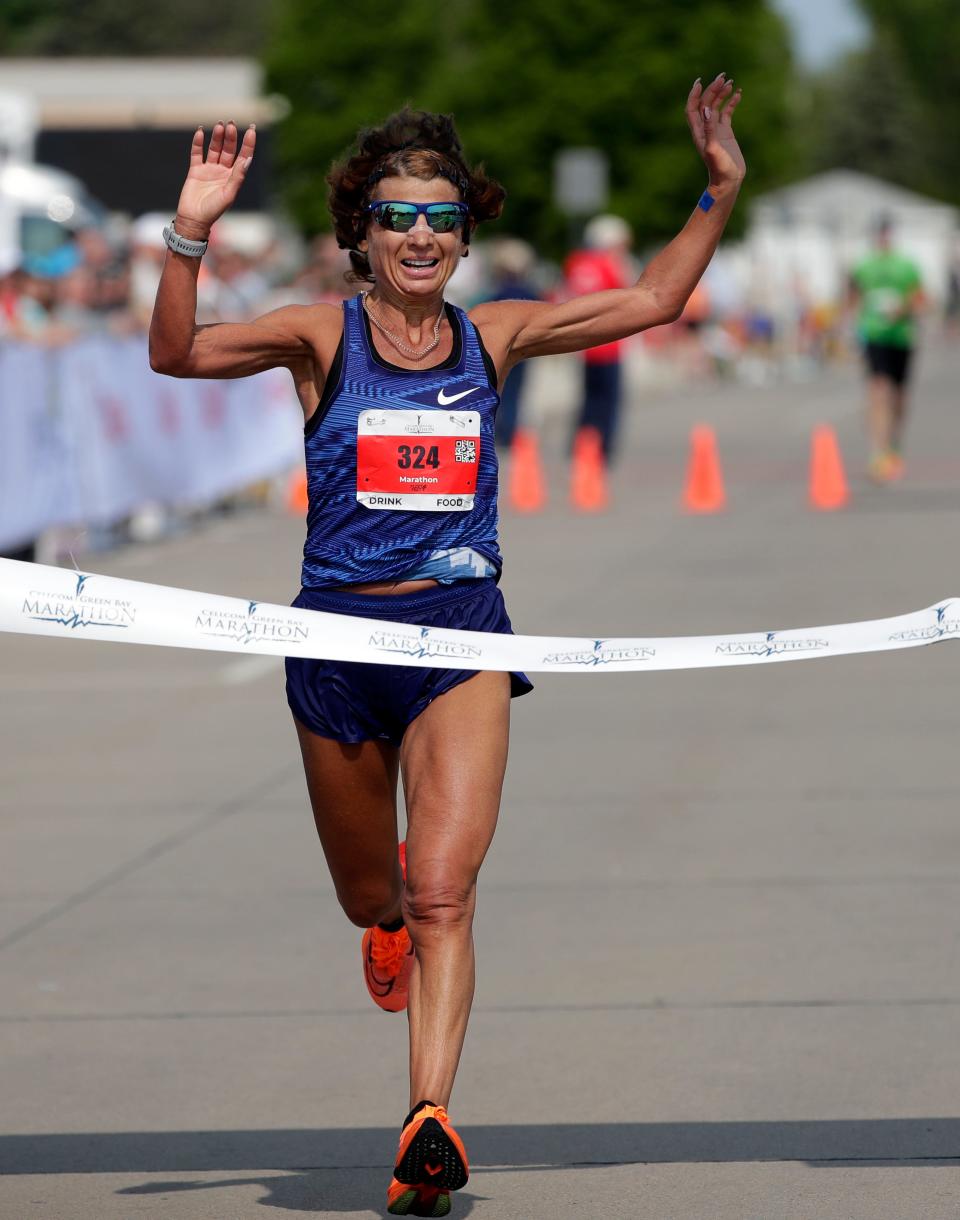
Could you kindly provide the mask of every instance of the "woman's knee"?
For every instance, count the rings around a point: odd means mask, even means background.
[[[359,927],[368,928],[395,915],[400,898],[400,889],[387,885],[366,884],[337,890],[338,900],[349,921]]]
[[[419,935],[434,931],[451,930],[471,925],[474,913],[476,896],[476,882],[473,878],[460,881],[452,880],[448,877],[434,878],[426,877],[408,878],[402,901],[402,913],[411,937],[415,941]]]

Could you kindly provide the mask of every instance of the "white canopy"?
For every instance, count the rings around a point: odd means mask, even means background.
[[[813,300],[836,300],[842,293],[849,271],[869,249],[872,231],[881,215],[892,220],[894,244],[919,264],[926,289],[933,298],[943,298],[950,261],[956,257],[958,211],[951,206],[883,180],[850,170],[832,170],[767,194],[754,201],[744,249],[754,269],[776,292],[785,287],[802,291]]]

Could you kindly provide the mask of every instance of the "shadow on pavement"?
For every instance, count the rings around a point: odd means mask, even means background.
[[[528,1124],[461,1127],[473,1164],[478,1167],[538,1168],[641,1162],[740,1162],[770,1160],[833,1161],[868,1161],[894,1165],[960,1158],[960,1118],[933,1118],[743,1122]],[[359,1173],[376,1171],[377,1182],[391,1165],[397,1133],[393,1127],[344,1129],[292,1129],[1,1135],[0,1140],[0,1173],[172,1173],[295,1170],[349,1170],[353,1182]]]
[[[285,1174],[278,1176],[259,1176],[210,1181],[155,1181],[119,1190],[115,1194],[126,1196],[168,1196],[183,1192],[210,1191],[226,1188],[258,1187],[267,1192],[256,1200],[260,1205],[299,1212],[341,1213],[367,1217],[380,1210],[386,1215],[385,1209],[374,1205],[384,1199],[389,1178],[389,1168],[320,1170]],[[464,1217],[470,1214],[475,1199],[461,1193],[457,1197],[457,1217]]]

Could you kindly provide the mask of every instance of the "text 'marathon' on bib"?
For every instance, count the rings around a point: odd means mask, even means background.
[[[480,415],[476,412],[418,411],[414,409],[365,410],[358,417],[357,452],[357,501],[368,508],[378,510],[467,511],[473,510],[480,456]]]

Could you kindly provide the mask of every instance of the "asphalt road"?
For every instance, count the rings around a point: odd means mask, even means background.
[[[740,670],[539,678],[536,694],[517,702],[502,822],[480,882],[478,998],[451,1112],[468,1145],[474,1174],[455,1202],[455,1217],[640,1217],[652,1220],[946,1220],[960,1216],[960,784],[957,761],[960,648],[949,647]],[[405,1023],[370,1006],[359,971],[359,935],[340,916],[312,829],[279,667],[269,660],[8,636],[0,639],[0,1208],[1,1220],[178,1220],[381,1215],[398,1126],[405,1110]],[[576,517],[565,504],[561,429],[547,434],[552,505],[537,517],[504,516],[505,591],[517,631],[584,635],[713,633],[814,625],[906,612],[960,592],[956,555],[960,502],[960,352],[938,349],[922,360],[906,483],[888,491],[863,484],[858,381],[853,369],[799,385],[752,389],[712,384],[634,400],[610,513]],[[294,595],[302,525],[279,515],[246,513],[165,543],[91,558],[86,566],[110,574],[279,602]],[[731,504],[725,515],[693,519],[678,510],[687,434],[699,419],[717,427]],[[836,424],[849,463],[854,505],[842,514],[812,514],[804,503],[809,428],[822,419]]]

